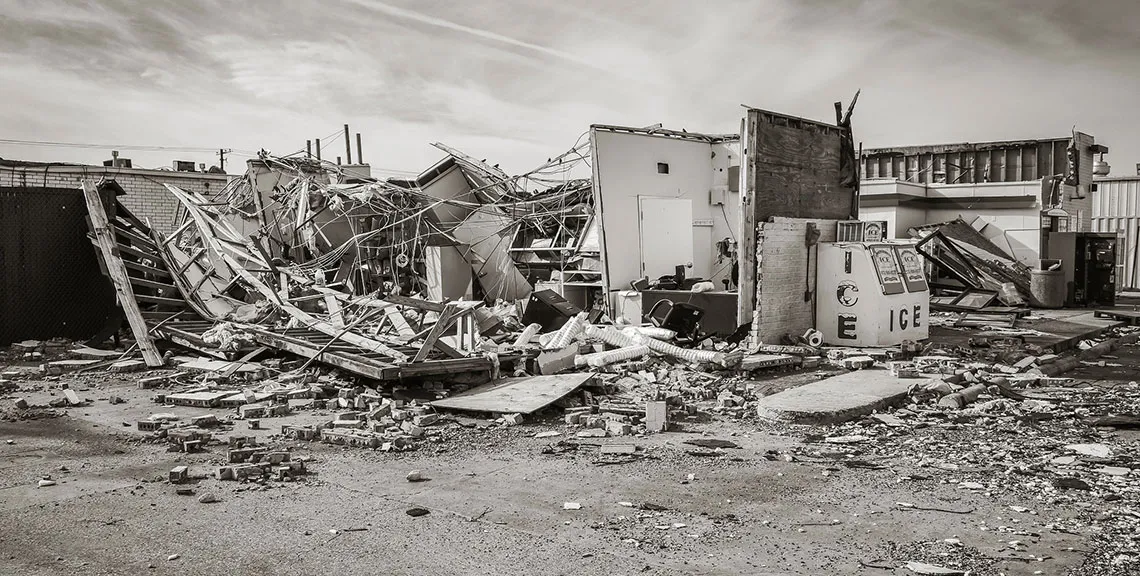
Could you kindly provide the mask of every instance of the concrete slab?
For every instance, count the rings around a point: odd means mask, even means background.
[[[929,380],[924,378],[894,378],[888,369],[871,368],[850,372],[784,391],[760,399],[758,403],[758,414],[761,419],[799,423],[830,424],[851,420],[902,401],[906,398],[908,389],[916,383],[923,383]]]
[[[60,360],[48,362],[47,365],[50,368],[56,368],[59,372],[66,373],[72,372],[89,366],[98,362],[98,360],[82,359],[71,359],[69,360]]]
[[[1094,310],[1075,309],[1045,310],[1033,309],[1030,318],[1019,318],[1016,323],[1016,328],[1035,330],[1044,334],[1024,336],[1025,343],[1040,346],[1046,350],[1057,353],[1073,349],[1081,340],[1096,337],[1109,328],[1124,325],[1124,322],[1106,318],[1097,318]],[[968,346],[970,337],[986,335],[990,332],[984,328],[956,329],[940,326],[933,326],[930,330],[930,342],[943,346]]]

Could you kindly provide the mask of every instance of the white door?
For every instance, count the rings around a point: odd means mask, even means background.
[[[691,268],[693,263],[693,241],[692,206],[690,199],[682,199],[639,196],[641,265],[641,274],[653,280],[661,276],[674,274],[676,265],[684,265]]]

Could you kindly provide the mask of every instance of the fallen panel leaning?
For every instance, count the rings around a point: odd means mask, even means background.
[[[499,413],[516,413],[529,414],[537,411],[551,404],[573,392],[588,382],[595,376],[591,373],[566,374],[501,379],[441,400],[431,402],[432,407],[458,410]]]

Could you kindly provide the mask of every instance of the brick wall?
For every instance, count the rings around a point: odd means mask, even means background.
[[[148,220],[154,229],[166,233],[173,231],[173,224],[179,203],[165,188],[163,184],[171,184],[183,189],[208,195],[219,192],[231,176],[226,175],[153,170],[67,165],[47,165],[43,166],[0,166],[0,187],[78,188],[83,179],[88,178],[97,181],[103,178],[115,180],[127,193],[119,199],[131,212],[144,221]]]
[[[779,344],[784,334],[801,335],[815,324],[815,300],[817,259],[817,247],[809,248],[805,244],[808,223],[814,223],[820,232],[819,242],[832,242],[836,240],[837,220],[832,220],[773,217],[770,222],[759,223],[757,231],[756,250],[757,289],[749,344],[756,346],[762,343]],[[813,297],[805,303],[804,294],[810,288]]]

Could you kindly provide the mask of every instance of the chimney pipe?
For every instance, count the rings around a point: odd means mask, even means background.
[[[320,161],[321,159],[321,141],[318,137],[318,139],[315,139],[315,151],[317,160]]]
[[[341,160],[343,159],[339,156],[337,156],[336,159],[336,163],[338,166],[341,165]]]
[[[310,140],[306,140],[306,157],[311,159],[312,155],[312,141]]]
[[[351,145],[351,137],[348,124],[344,124],[344,137],[346,149],[346,156],[347,164],[352,164]]]
[[[356,132],[357,161],[360,164],[364,164],[362,155],[361,134]]]

